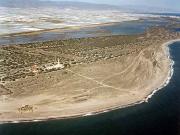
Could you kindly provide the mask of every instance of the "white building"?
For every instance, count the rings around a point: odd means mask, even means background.
[[[61,65],[58,58],[58,61],[56,65],[46,66],[47,71],[48,70],[55,69],[63,69],[64,67],[64,65],[62,63]]]

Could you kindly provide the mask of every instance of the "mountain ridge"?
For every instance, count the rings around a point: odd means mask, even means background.
[[[59,1],[37,0],[0,0],[0,7],[17,8],[33,8],[50,7],[54,7],[63,9],[68,8],[78,9],[82,9],[89,10],[87,9],[98,10],[116,10],[128,12],[145,13],[169,13],[170,10],[170,13],[179,13],[180,11],[155,6],[153,7],[149,6],[145,6],[139,5],[140,6],[130,5],[119,5],[121,6],[103,4],[98,4],[83,2],[64,1]]]
[[[32,0],[9,0],[3,1],[5,0],[0,0],[0,6],[2,7],[19,8],[37,7],[50,7],[67,8],[72,7],[76,8],[85,9],[119,9],[119,7],[118,6],[103,4],[96,4],[84,2],[80,2],[64,1],[59,2],[57,1],[48,1]]]

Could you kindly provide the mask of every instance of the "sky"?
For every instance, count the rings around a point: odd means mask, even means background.
[[[165,8],[174,9],[180,11],[180,0],[49,0],[52,1],[67,1],[88,2],[93,3],[104,4],[117,5],[121,6],[122,5],[130,5],[143,6],[156,7]]]

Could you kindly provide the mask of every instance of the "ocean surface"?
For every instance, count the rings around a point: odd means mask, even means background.
[[[175,30],[176,32],[180,32],[180,28],[176,28]]]
[[[156,18],[152,19],[152,20],[148,18],[149,19],[144,19],[136,21],[129,21],[117,23],[110,25],[99,26],[92,28],[82,28],[78,30],[66,30],[62,32],[62,30],[61,29],[57,29],[56,31],[43,32],[38,34],[30,35],[26,35],[6,36],[0,36],[0,45],[15,44],[31,42],[42,41],[52,40],[69,39],[74,38],[93,37],[103,36],[116,35],[127,35],[138,34],[142,33],[148,28],[154,26],[164,26],[168,24],[169,20],[166,18]]]
[[[4,124],[0,125],[0,135],[180,135],[180,52],[180,42],[175,42],[170,47],[170,51],[171,57],[175,63],[173,67],[174,69],[174,73],[170,82],[167,86],[158,91],[149,101],[148,103],[144,103],[130,107],[124,108],[125,109],[120,109],[105,113],[92,116],[62,120],[56,120],[43,122],[31,123],[9,124]]]

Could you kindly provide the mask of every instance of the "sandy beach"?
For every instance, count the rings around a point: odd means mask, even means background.
[[[155,92],[166,86],[169,82],[173,73],[173,62],[170,56],[168,46],[174,42],[179,41],[180,35],[176,33],[171,33],[163,29],[153,29],[142,35],[126,36],[118,36],[70,40],[64,41],[62,45],[60,44],[62,41],[45,42],[42,44],[35,43],[27,45],[22,45],[1,47],[0,51],[3,52],[3,59],[9,51],[12,55],[11,62],[13,57],[15,61],[19,62],[19,67],[12,64],[11,65],[12,70],[6,71],[8,76],[5,77],[4,82],[0,88],[1,93],[0,116],[0,122],[3,123],[9,122],[16,123],[21,122],[40,121],[52,119],[60,119],[87,116],[110,111],[115,109],[122,108],[145,102],[155,94]],[[52,60],[58,56],[61,62],[61,63],[65,65],[65,69],[50,71],[45,71],[41,70],[46,66],[42,64]],[[38,67],[37,71],[34,75],[29,75],[30,68],[32,64],[30,59],[40,61],[40,64],[36,62]],[[20,65],[20,60],[28,65],[23,69]],[[8,60],[6,60],[4,67],[9,67]],[[67,46],[71,52],[65,52]],[[19,54],[14,58],[13,53]],[[64,62],[67,58],[70,63]],[[62,50],[63,54],[58,51]],[[69,59],[73,57],[73,61]],[[40,58],[42,54],[43,59]],[[63,59],[61,60],[61,54]]]

